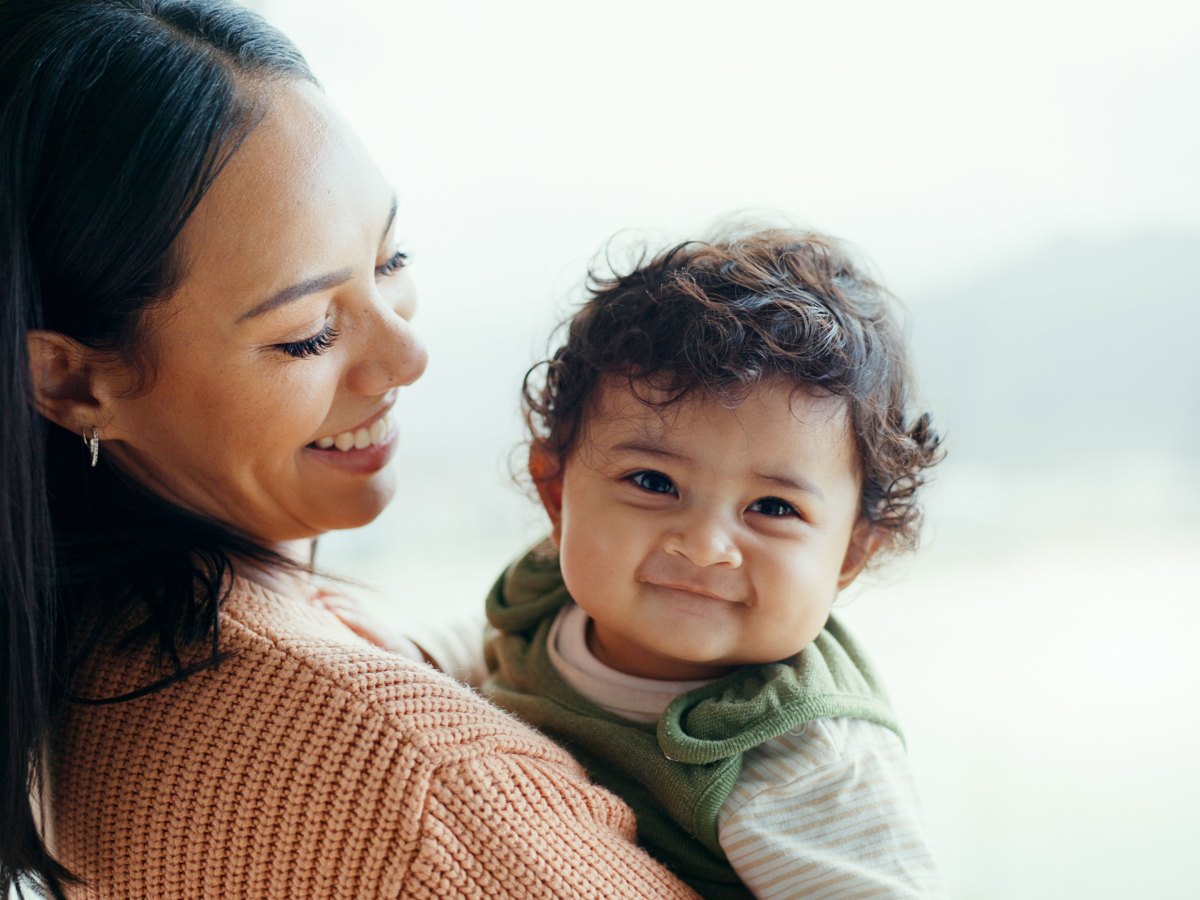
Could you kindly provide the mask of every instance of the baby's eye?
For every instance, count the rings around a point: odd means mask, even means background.
[[[628,480],[643,490],[651,493],[672,494],[678,493],[671,479],[661,473],[650,470],[642,470],[628,476]]]
[[[756,501],[748,507],[749,511],[775,517],[783,517],[797,514],[795,507],[783,500],[773,497],[766,497]]]

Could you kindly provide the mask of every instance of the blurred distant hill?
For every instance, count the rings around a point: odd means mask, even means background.
[[[912,298],[914,347],[922,395],[930,402],[956,460],[989,464],[1061,464],[1074,459],[1084,462],[1134,455],[1160,455],[1200,465],[1200,234],[1138,235],[1110,242],[1063,241],[943,296]]]

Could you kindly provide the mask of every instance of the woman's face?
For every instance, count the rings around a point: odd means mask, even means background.
[[[270,88],[268,113],[232,158],[187,223],[179,243],[185,274],[178,291],[148,313],[142,338],[150,363],[146,371],[130,368],[116,377],[100,432],[104,453],[163,497],[232,526],[268,544],[365,524],[383,510],[395,489],[388,463],[398,438],[391,412],[399,387],[412,383],[426,368],[426,351],[410,326],[417,298],[397,244],[394,194],[385,179],[318,89],[303,82]],[[136,389],[144,376],[149,389]]]

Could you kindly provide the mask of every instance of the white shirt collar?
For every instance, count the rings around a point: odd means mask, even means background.
[[[574,603],[568,603],[557,614],[547,638],[548,652],[552,663],[568,684],[584,697],[607,711],[633,721],[650,723],[657,721],[675,696],[708,684],[710,680],[684,681],[666,681],[639,677],[620,672],[604,664],[593,655],[587,645],[587,630],[590,620],[584,610]]]

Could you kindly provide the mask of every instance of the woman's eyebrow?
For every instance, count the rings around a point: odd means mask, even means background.
[[[335,287],[347,281],[352,275],[352,268],[346,267],[335,272],[307,279],[285,288],[255,306],[238,318],[238,323],[253,318],[305,296]],[[397,210],[397,199],[394,193],[391,199],[389,211],[381,237],[381,243],[386,239],[394,221]]]
[[[398,205],[397,196],[393,192],[389,211],[380,240],[381,244],[386,240],[396,216]]]
[[[346,267],[335,272],[307,279],[283,289],[257,305],[239,317],[238,323],[253,318],[305,296],[335,287],[349,280],[352,275],[352,268]]]

